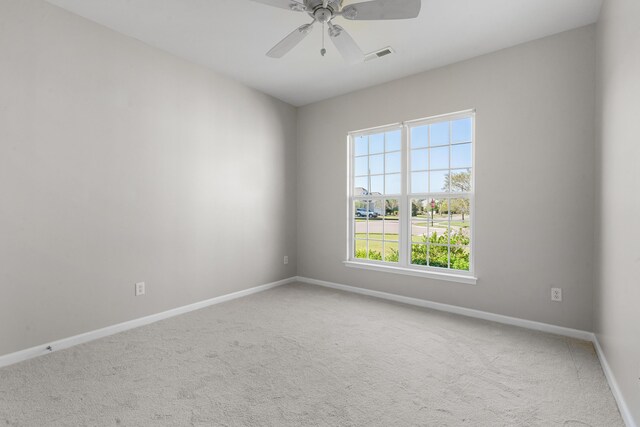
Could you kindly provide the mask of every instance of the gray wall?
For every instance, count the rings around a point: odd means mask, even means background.
[[[476,309],[590,331],[592,326],[595,158],[595,27],[589,26],[301,108],[298,114],[298,231],[299,275]],[[476,258],[477,286],[347,268],[343,265],[346,249],[346,136],[349,131],[461,110],[477,108],[476,179]],[[550,287],[563,287],[564,303],[553,303],[550,299]]]
[[[599,238],[597,246],[596,262],[598,269],[595,297],[595,332],[636,423],[640,423],[640,245],[640,191],[640,42],[640,3],[636,0],[605,0],[598,28],[598,94],[599,150],[598,163],[600,174],[600,196],[598,202],[598,220]]]
[[[127,320],[296,275],[296,203],[295,166],[296,110],[291,106],[38,0],[1,0],[0,11],[0,355]],[[134,298],[134,282],[147,281],[147,296]],[[283,266],[282,255],[290,255],[290,265]]]

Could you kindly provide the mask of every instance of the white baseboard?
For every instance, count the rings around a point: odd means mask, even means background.
[[[297,280],[301,282],[345,291],[365,295],[408,304],[461,315],[491,321],[564,336],[588,341],[592,341],[593,335],[591,332],[563,327],[539,322],[506,316],[478,310],[440,303],[378,291],[303,277],[298,277]]]
[[[613,373],[608,363],[605,355],[596,334],[593,334],[593,343],[602,366],[603,370],[608,382],[613,395],[618,405],[622,417],[627,427],[638,427],[638,425],[635,421],[620,389]]]
[[[522,319],[466,308],[383,292],[298,276],[296,280],[300,282],[379,298],[461,315],[525,328],[592,342],[595,348],[611,390],[617,403],[623,419],[627,427],[638,427],[633,418],[615,378],[608,364],[605,356],[595,334],[591,332],[563,327],[539,322]]]
[[[0,368],[98,339],[203,308],[260,292],[293,282],[301,282],[408,304],[461,315],[525,328],[593,342],[604,372],[625,423],[627,427],[639,427],[633,418],[598,340],[596,335],[590,332],[522,319],[415,298],[304,277],[297,276],[289,278],[191,304],[141,318],[121,323],[9,354],[0,357]]]
[[[0,356],[0,368],[57,351],[132,329],[210,306],[246,296],[296,281],[296,277],[289,278],[213,298],[177,308],[92,331],[78,335],[66,338],[6,355]]]

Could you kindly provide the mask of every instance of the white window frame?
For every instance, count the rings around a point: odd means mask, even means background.
[[[348,223],[347,254],[345,266],[350,267],[436,279],[469,284],[474,284],[478,281],[475,275],[475,195],[476,187],[475,176],[476,166],[475,162],[476,144],[476,113],[474,109],[468,110],[356,131],[348,132],[348,166],[347,219]],[[370,200],[380,200],[397,199],[400,207],[399,230],[399,262],[392,262],[355,258],[354,235],[354,202],[357,198],[354,194],[354,142],[357,137],[393,131],[401,129],[401,195],[366,196]],[[414,194],[409,193],[411,172],[410,166],[411,128],[446,121],[453,121],[464,118],[472,118],[472,156],[471,191],[467,193],[451,193],[433,192]],[[412,247],[411,235],[411,199],[417,199],[453,198],[464,197],[469,199],[470,207],[470,250],[469,271],[460,271],[451,269],[411,264],[410,256]]]

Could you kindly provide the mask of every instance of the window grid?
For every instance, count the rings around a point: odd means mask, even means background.
[[[352,221],[354,244],[351,257],[384,262],[398,262],[388,258],[391,247],[398,252],[400,239],[397,233],[395,239],[388,237],[392,221],[386,218],[387,203],[392,202],[389,206],[400,206],[397,198],[401,192],[401,188],[391,194],[386,177],[397,175],[400,179],[402,174],[401,155],[402,147],[400,134],[401,128],[397,128],[359,136],[357,141],[361,144],[366,141],[366,151],[353,156],[354,179],[366,177],[367,181],[367,186],[361,194],[354,194],[352,207],[354,215]],[[372,163],[370,159],[374,156],[381,156],[381,173],[372,173]],[[372,150],[372,136],[381,136],[382,150]],[[356,163],[363,158],[367,158],[367,170],[358,173]],[[387,159],[389,154],[398,154],[397,166],[392,168]],[[373,188],[372,180],[378,176],[382,182],[382,191],[371,191],[379,188]],[[393,147],[390,140],[394,135],[398,140],[397,147]],[[359,230],[358,223],[365,223],[364,230]],[[357,251],[365,248],[364,254]],[[371,229],[375,223],[377,230]],[[400,228],[398,222],[395,228]]]
[[[372,263],[391,264],[387,259],[387,246],[396,249],[399,253],[393,264],[399,263],[406,267],[467,274],[473,274],[473,228],[474,206],[473,157],[475,141],[474,134],[475,121],[473,111],[456,114],[352,134],[350,148],[351,165],[353,172],[350,179],[350,211],[352,216],[349,241],[349,260],[365,260]],[[414,225],[424,219],[412,216],[412,200],[439,200],[439,219],[430,218],[432,223],[446,224],[444,242],[437,234],[436,227],[425,227],[425,242],[415,242]],[[356,235],[356,201],[382,202],[380,225],[381,237],[374,236],[371,226],[373,219],[366,217],[366,240]],[[387,154],[398,153],[403,160],[400,168],[401,186],[400,193],[388,194],[389,189],[386,177],[398,173],[389,171]],[[367,172],[371,171],[370,156],[382,155],[382,173],[356,176],[355,165],[356,159],[367,157]],[[396,240],[387,239],[390,229],[386,218],[387,200],[396,200],[398,209]],[[447,144],[433,145],[433,125],[448,122]],[[449,174],[447,190],[433,191],[432,172],[441,172]],[[434,155],[433,149],[446,148],[448,155],[447,167],[431,168]],[[454,123],[469,119],[470,130],[468,139],[455,140]],[[426,191],[413,193],[412,175],[417,172],[426,174]],[[426,146],[412,142],[412,130],[419,127],[427,127]],[[414,152],[421,150],[427,152],[427,165],[413,170],[412,158]],[[389,150],[387,139],[389,134],[401,129],[401,141],[399,149]],[[382,152],[371,153],[370,137],[380,134],[384,136]],[[419,265],[414,262],[413,251],[415,246],[425,246],[425,264]],[[354,147],[356,138],[367,138],[367,152],[356,157]],[[382,176],[382,194],[371,194],[371,177]],[[355,194],[355,178],[366,177],[368,186],[364,194]],[[431,257],[437,248],[446,248],[446,262],[432,262]],[[468,183],[463,175],[461,191],[454,187],[452,173],[464,173],[468,175]],[[355,257],[359,241],[361,246],[366,242],[366,258]],[[376,247],[381,248],[381,259],[370,259],[370,251]],[[466,144],[469,148],[461,148],[460,158],[470,157],[461,163],[453,147],[461,147]],[[451,253],[469,261],[454,265]],[[436,241],[431,243],[432,229],[436,232]],[[443,208],[446,208],[446,219],[442,218]],[[453,240],[454,228],[459,235]],[[469,167],[457,167],[461,164]],[[456,218],[453,213],[458,210]]]
[[[382,191],[377,193],[381,193],[381,195],[399,195],[402,191],[393,192],[389,192],[387,180],[387,177],[397,175],[401,180],[401,165],[397,172],[388,170],[390,169],[387,164],[387,158],[389,154],[397,154],[401,157],[401,148],[389,150],[387,148],[387,142],[388,134],[393,132],[386,132],[382,134],[383,136],[383,151],[372,153],[370,149],[371,148],[371,144],[369,140],[369,136],[361,136],[360,138],[367,137],[367,153],[353,156],[353,161],[352,168],[353,168],[356,180],[359,178],[367,178],[367,189],[372,190],[372,182],[374,178],[380,178],[382,181]],[[381,156],[382,166],[382,173],[371,173],[371,158]],[[356,164],[358,160],[367,158],[367,172],[358,174]],[[372,196],[374,195],[372,191],[368,194]]]
[[[452,207],[455,205],[463,205],[467,202],[470,207],[470,198],[466,197],[460,197],[456,195],[449,197],[435,199],[430,197],[411,197],[409,207],[413,212],[413,203],[422,201],[422,205],[430,205],[433,199],[436,203],[445,204],[447,211],[446,220],[430,218],[428,210],[426,218],[411,215],[411,238],[408,244],[408,249],[413,254],[416,246],[420,248],[426,245],[424,264],[420,262],[413,262],[413,255],[412,260],[413,265],[425,265],[429,267],[450,269],[456,271],[469,271],[452,265],[451,258],[452,251],[460,250],[461,252],[468,251],[470,256],[470,244],[462,244],[458,243],[461,239],[464,243],[464,233],[460,231],[465,228],[463,224],[468,224],[467,229],[471,224],[471,220],[469,216],[471,209],[466,213],[467,217],[463,220],[461,215],[459,234],[455,236],[457,241],[453,241],[452,234],[454,231]],[[432,266],[431,257],[431,247],[447,247],[447,265],[443,266],[438,263]],[[432,242],[431,239],[438,239],[436,229],[441,229],[433,224],[439,225],[447,223],[443,234],[447,238],[443,241]],[[414,229],[424,223],[425,233],[421,235],[415,235]],[[422,261],[419,257],[415,261]],[[436,233],[435,238],[433,233]]]

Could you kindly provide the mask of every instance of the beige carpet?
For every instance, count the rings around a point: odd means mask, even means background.
[[[597,426],[622,426],[623,424],[591,343],[575,340],[306,285],[289,285],[167,320],[0,370],[0,426],[213,426]]]

